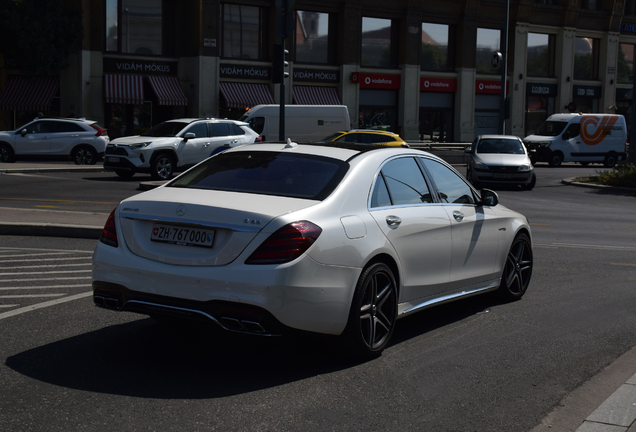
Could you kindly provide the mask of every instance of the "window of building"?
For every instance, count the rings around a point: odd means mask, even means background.
[[[222,56],[228,58],[233,58],[257,60],[264,58],[263,51],[265,44],[263,33],[264,11],[261,7],[241,5],[225,3],[223,7],[222,50]]]
[[[594,80],[598,79],[599,50],[600,42],[598,39],[580,37],[576,37],[575,40],[574,67],[574,79],[581,80]]]
[[[163,21],[162,0],[106,0],[106,51],[110,51],[143,55],[159,55],[163,54],[162,45],[162,35]]]
[[[392,50],[392,43],[397,39],[393,37],[392,21],[389,19],[362,17],[362,31],[361,66],[382,67],[391,67],[396,65],[396,60],[397,50]]]
[[[636,0],[626,0],[625,3],[624,12],[625,16],[636,16]]]
[[[296,16],[295,55],[295,61],[303,63],[316,63],[325,64],[330,62],[329,53],[329,34],[330,22],[328,13],[323,13],[307,11],[297,11]]]
[[[477,28],[477,35],[476,60],[476,69],[477,73],[488,74],[496,74],[500,73],[491,66],[492,54],[500,50],[501,32],[502,31],[493,29]]]
[[[602,10],[602,0],[582,0],[581,3],[581,9],[588,10]]]
[[[421,65],[421,70],[430,71],[446,71],[452,68],[449,62],[448,52],[449,42],[449,26],[444,24],[422,23],[422,32]]]
[[[532,77],[550,77],[554,76],[555,52],[555,38],[553,35],[533,33],[528,33],[527,60],[527,76]]]
[[[628,84],[633,82],[634,64],[634,58],[635,46],[634,44],[620,43],[619,46],[620,47],[618,55],[617,72],[617,82],[620,83]]]

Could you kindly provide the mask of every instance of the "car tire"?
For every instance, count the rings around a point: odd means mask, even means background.
[[[506,257],[500,285],[497,290],[497,293],[502,300],[509,301],[519,300],[525,294],[531,278],[533,265],[533,253],[529,238],[526,234],[520,233],[515,238]]]
[[[554,152],[550,155],[549,164],[552,167],[558,167],[562,164],[563,160],[563,156],[558,152]]]
[[[365,358],[372,358],[381,354],[388,344],[394,331],[397,314],[397,285],[392,270],[385,263],[375,262],[364,269],[357,283],[352,303],[347,326],[344,335],[347,342],[347,347],[354,356]]]
[[[531,180],[528,184],[522,185],[522,189],[525,190],[532,190],[536,184],[536,174],[533,173]]]
[[[135,173],[134,171],[124,170],[115,170],[115,173],[121,178],[127,179],[133,177]]]
[[[0,162],[3,163],[11,163],[15,162],[15,155],[12,148],[9,145],[5,144],[0,144]]]
[[[168,180],[173,176],[175,168],[175,163],[174,159],[170,154],[166,153],[162,153],[152,158],[150,165],[150,173],[152,178],[156,180]]]
[[[87,146],[82,146],[73,150],[71,154],[71,160],[77,165],[95,165],[97,161],[97,153],[93,147]]]
[[[606,155],[606,156],[603,163],[604,167],[609,168],[611,168],[615,166],[617,161],[616,154],[612,153],[610,153]]]

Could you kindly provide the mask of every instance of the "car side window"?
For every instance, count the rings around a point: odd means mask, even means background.
[[[29,124],[25,129],[27,134],[48,133],[51,129],[48,124],[49,122],[40,121]]]
[[[231,135],[227,123],[210,123],[210,136],[215,137],[221,137]]]
[[[245,130],[244,130],[240,127],[237,125],[232,123],[231,125],[230,123],[230,128],[232,132],[233,135],[245,135]]]
[[[386,207],[391,206],[391,201],[385,181],[383,175],[380,173],[378,176],[372,195],[371,202],[371,208]]]
[[[202,122],[201,123],[197,123],[192,125],[187,129],[184,132],[184,137],[186,133],[194,133],[196,138],[203,138],[208,136],[207,127],[206,123]]]
[[[420,158],[432,177],[433,181],[437,187],[439,193],[440,199],[443,203],[472,204],[476,204],[476,199],[471,189],[464,180],[449,168],[438,162],[430,159]]]
[[[391,205],[399,205],[429,203],[432,202],[430,191],[420,168],[414,158],[410,157],[405,157],[389,161],[382,169],[374,190],[372,196],[372,207],[374,201],[378,203],[378,206],[389,205],[385,196],[385,192],[379,188],[387,188],[386,194],[389,196]],[[379,178],[383,179],[382,183]]]
[[[574,124],[570,124],[566,130],[566,133],[568,133],[570,138],[573,138],[579,136],[580,132],[580,124],[578,123],[572,123]]]
[[[57,122],[51,122],[51,128],[53,132],[63,133],[68,132],[86,132],[83,128],[77,124],[69,122],[55,121]]]

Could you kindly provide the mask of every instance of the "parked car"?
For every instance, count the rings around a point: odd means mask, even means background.
[[[364,356],[378,355],[389,343],[397,319],[435,305],[494,290],[507,300],[519,300],[528,289],[533,266],[532,235],[526,217],[500,205],[496,193],[486,189],[478,192],[446,162],[421,150],[363,145],[304,145],[271,143],[232,148],[200,164],[159,188],[128,198],[110,214],[94,253],[92,281],[95,305],[117,311],[129,311],[149,315],[159,320],[188,319],[212,322],[227,330],[262,335],[276,335],[295,329],[344,337],[349,348]]]
[[[362,129],[362,130],[339,131],[326,137],[321,140],[323,142],[338,142],[353,143],[370,144],[390,146],[397,146],[408,147],[408,144],[398,135],[392,132],[375,130]]]
[[[149,173],[154,179],[165,180],[170,179],[176,171],[190,167],[204,160],[214,154],[232,147],[255,142],[259,139],[258,134],[251,129],[247,123],[228,119],[216,119],[185,118],[167,121],[159,124],[140,135],[114,139],[107,147],[104,163],[104,168],[124,178],[132,177],[137,172]]]
[[[477,189],[483,185],[494,184],[520,185],[524,190],[532,190],[536,183],[536,175],[526,149],[521,139],[512,135],[481,135],[476,138],[472,145],[465,150],[469,157],[467,164],[467,178]]]
[[[0,162],[14,162],[19,159],[69,159],[79,165],[94,165],[99,158],[103,157],[109,138],[106,130],[92,120],[69,118],[39,118],[13,131],[0,132]]]

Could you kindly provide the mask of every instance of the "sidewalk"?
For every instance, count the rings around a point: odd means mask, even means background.
[[[578,432],[636,432],[636,346],[563,399],[559,404],[532,432],[563,431]],[[0,213],[0,235],[37,236],[48,236],[74,238],[99,239],[108,214],[98,213],[10,208],[1,208]],[[76,171],[102,171],[101,164],[93,166],[78,166],[68,162],[51,162],[41,163],[19,162],[10,164],[0,163],[0,177],[6,173],[26,173]],[[595,187],[595,185],[576,183],[571,179],[564,179],[563,183],[575,186]],[[157,182],[141,182],[139,187],[146,190],[156,186]]]

